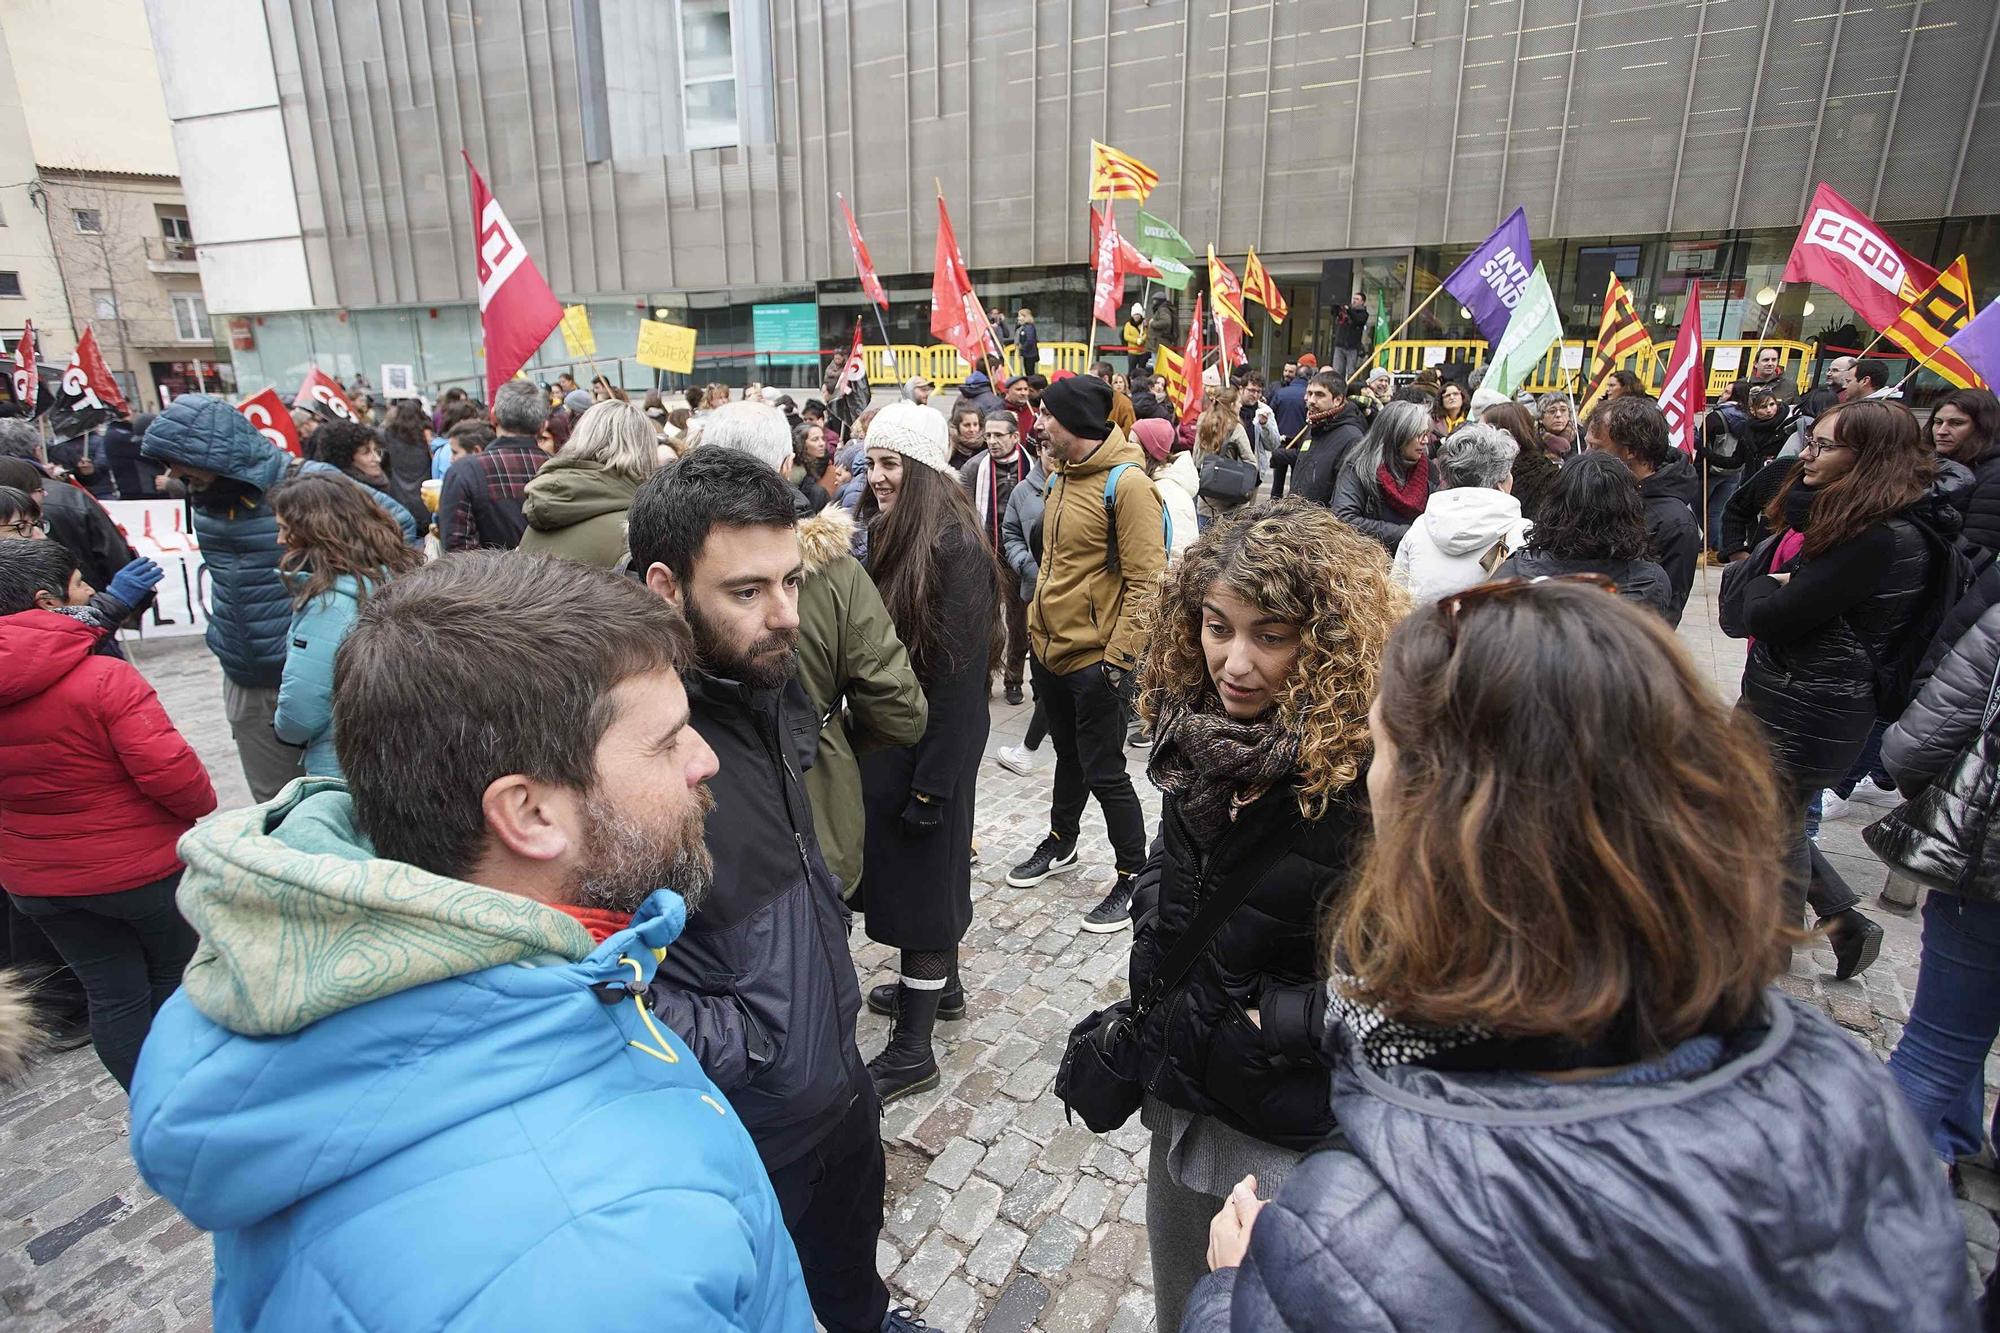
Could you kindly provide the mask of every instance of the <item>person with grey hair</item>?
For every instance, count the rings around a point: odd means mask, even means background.
[[[39,432],[32,422],[19,418],[0,419],[0,457],[19,458],[35,468],[48,483],[43,489],[42,514],[48,525],[48,536],[70,551],[84,580],[96,589],[107,589],[118,572],[137,558],[111,517],[89,492],[67,483],[58,469],[48,464]]]
[[[782,412],[771,404],[746,400],[725,404],[713,410],[704,422],[702,445],[731,448],[750,455],[782,475],[789,471],[794,453],[792,429]]]
[[[1575,406],[1567,392],[1549,391],[1542,395],[1535,405],[1541,441],[1545,452],[1560,464],[1578,452],[1579,431]]]
[[[1397,400],[1382,406],[1365,436],[1344,455],[1333,488],[1332,507],[1338,518],[1379,542],[1392,556],[1412,523],[1424,513],[1431,491],[1438,488],[1435,469],[1428,456],[1438,437],[1427,404]]]
[[[934,382],[925,375],[917,375],[906,380],[902,387],[903,400],[926,406],[935,388]]]
[[[547,396],[530,380],[518,378],[503,383],[494,396],[492,417],[499,434],[483,451],[455,461],[444,476],[438,509],[438,528],[445,552],[490,548],[513,549],[519,546],[528,526],[523,507],[527,487],[548,459],[538,440],[551,412]]]
[[[518,547],[524,551],[567,558],[606,569],[615,568],[626,554],[626,517],[638,488],[658,467],[656,432],[643,411],[629,402],[609,398],[584,410],[567,442],[527,485],[523,500],[523,514],[528,526]]]
[[[1467,423],[1437,449],[1435,461],[1441,489],[1430,494],[1424,512],[1406,531],[1395,553],[1393,574],[1420,607],[1485,581],[1513,551],[1523,545],[1531,525],[1522,515],[1520,503],[1512,493],[1512,469],[1520,447],[1506,431],[1481,423]]]

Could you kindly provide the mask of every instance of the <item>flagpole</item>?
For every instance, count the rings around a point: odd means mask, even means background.
[[[1364,385],[1368,375],[1378,364],[1384,347],[1397,339],[1444,288],[1441,282],[1416,307],[1397,329],[1385,340],[1373,349],[1370,359],[1363,367],[1348,378],[1347,383],[1350,389],[1358,378]]]
[[[1777,303],[1781,297],[1785,282],[1781,279],[1770,303],[1765,310],[1765,317],[1752,353],[1753,371],[1755,361],[1767,336]]]

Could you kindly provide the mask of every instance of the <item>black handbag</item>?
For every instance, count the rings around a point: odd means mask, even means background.
[[[1178,984],[1222,927],[1293,843],[1292,837],[1271,837],[1242,865],[1234,878],[1237,891],[1217,894],[1209,899],[1159,967],[1144,994],[1087,1015],[1072,1030],[1053,1086],[1070,1120],[1080,1117],[1094,1133],[1106,1133],[1122,1126],[1140,1106],[1144,1094],[1138,1026],[1160,999]]]
[[[1748,634],[1743,622],[1743,598],[1749,582],[1755,578],[1771,572],[1781,534],[1774,534],[1763,539],[1751,552],[1749,558],[1726,565],[1721,576],[1718,604],[1718,625],[1727,637],[1746,638]]]
[[[1996,666],[1983,713],[1981,729],[1947,770],[1917,795],[1863,830],[1864,842],[1891,868],[1926,887],[1981,901],[2000,901],[2000,847],[1990,851],[1989,832],[2000,805],[2000,739],[1993,734],[1996,715],[2000,715],[2000,663]]]
[[[1254,462],[1211,454],[1199,464],[1199,497],[1220,504],[1235,504],[1248,499],[1255,491],[1261,480],[1260,470]]]

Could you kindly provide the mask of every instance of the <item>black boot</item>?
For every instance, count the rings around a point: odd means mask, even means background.
[[[966,1012],[966,999],[955,964],[941,998],[937,1014],[938,1020],[947,1022],[963,1020]],[[870,1011],[893,1017],[897,1012],[896,999],[900,983],[890,982],[875,986],[866,993],[865,1002]]]
[[[1856,909],[1848,908],[1820,920],[1817,928],[1826,934],[1837,964],[1835,978],[1846,981],[1866,970],[1877,960],[1883,940],[1882,928]]]
[[[931,1047],[931,1037],[944,989],[916,989],[899,983],[895,1000],[895,1024],[887,1047],[867,1065],[880,1103],[885,1106],[900,1098],[935,1087],[939,1081],[938,1067]]]

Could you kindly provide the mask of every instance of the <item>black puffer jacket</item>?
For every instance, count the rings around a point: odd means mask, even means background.
[[[1913,795],[1942,774],[1982,729],[1984,711],[2000,654],[2000,605],[1989,605],[1983,614],[1961,634],[1892,727],[1884,734],[1881,757],[1901,792]]]
[[[2000,552],[2000,452],[1995,452],[1971,468],[1972,482],[1965,494],[1958,498],[1957,506],[1964,518],[1963,539],[1969,545],[1991,552]]]
[[[1130,976],[1132,994],[1142,995],[1203,904],[1264,865],[1263,873],[1178,985],[1161,996],[1140,1027],[1141,1077],[1149,1093],[1177,1108],[1213,1117],[1267,1142],[1300,1149],[1315,1145],[1332,1128],[1326,1071],[1318,1052],[1317,1030],[1327,1007],[1317,947],[1318,927],[1329,896],[1343,882],[1367,820],[1365,792],[1358,781],[1338,795],[1321,818],[1308,824],[1300,817],[1295,785],[1276,786],[1241,811],[1233,825],[1207,854],[1198,850],[1171,794],[1164,796],[1159,838],[1135,888]],[[1245,1015],[1258,1009],[1261,1028]]]
[[[1391,511],[1377,476],[1362,476],[1345,458],[1337,469],[1332,492],[1332,506],[1336,516],[1359,532],[1380,542],[1392,557],[1413,521],[1400,518]],[[1427,460],[1424,465],[1430,468],[1430,490],[1435,492],[1443,488],[1435,465]]]
[[[1956,531],[1956,513],[1933,491],[1901,515],[1880,523],[1817,557],[1796,557],[1783,568],[1793,576],[1785,585],[1766,575],[1752,578],[1742,594],[1743,630],[1754,640],[1743,675],[1743,702],[1767,731],[1775,760],[1800,789],[1830,786],[1844,776],[1860,752],[1877,717],[1875,664],[1900,653],[1929,584],[1932,542],[1908,515],[1948,534]]]
[[[795,679],[780,690],[757,690],[700,672],[684,671],[693,727],[718,755],[720,770],[709,782],[716,803],[706,822],[706,842],[714,862],[714,886],[665,957],[648,993],[651,1006],[685,1042],[743,1120],[768,1169],[797,1160],[834,1128],[865,1084],[865,1070],[853,1041],[860,994],[847,946],[847,915],[819,849],[801,771],[813,761],[821,720]]]
[[[1673,590],[1666,572],[1654,561],[1577,558],[1562,558],[1530,548],[1516,552],[1493,571],[1493,579],[1553,577],[1581,573],[1601,574],[1615,582],[1620,596],[1650,608],[1672,624],[1675,619],[1672,604]]]
[[[1683,496],[1687,479],[1698,480],[1692,467],[1678,456],[1666,467],[1639,483],[1652,558],[1667,574],[1672,592],[1668,618],[1671,625],[1678,626],[1690,594],[1703,541],[1692,509]]]

